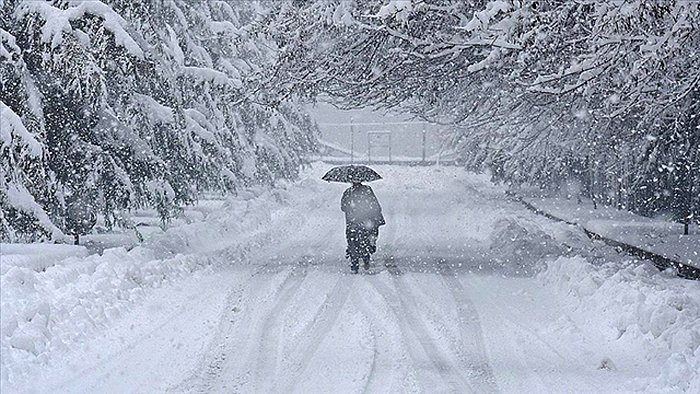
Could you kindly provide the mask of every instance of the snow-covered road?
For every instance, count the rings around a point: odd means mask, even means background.
[[[371,270],[351,275],[344,254],[343,217],[338,204],[344,186],[318,181],[325,167],[315,165],[295,187],[278,196],[282,205],[270,213],[270,225],[259,233],[242,258],[226,264],[227,249],[201,248],[225,263],[155,289],[105,330],[75,351],[58,356],[30,380],[12,387],[18,391],[41,392],[281,392],[317,393],[342,392],[557,392],[626,392],[649,389],[640,378],[657,375],[658,360],[649,360],[642,346],[631,341],[611,342],[608,327],[575,312],[556,288],[544,286],[539,274],[547,261],[591,249],[589,241],[575,228],[547,221],[506,200],[501,189],[492,185],[485,176],[469,175],[456,168],[378,167],[385,179],[371,185],[383,205],[387,223],[380,233],[379,249]]]

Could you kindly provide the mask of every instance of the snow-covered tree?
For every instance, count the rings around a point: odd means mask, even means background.
[[[180,205],[193,202],[202,191],[234,191],[242,185],[295,176],[304,153],[312,149],[315,126],[303,119],[294,103],[260,101],[261,83],[273,69],[277,54],[274,43],[256,32],[256,19],[266,11],[266,3],[227,1],[59,1],[3,1],[0,5],[2,16],[2,32],[3,170],[3,238],[17,240],[18,227],[30,238],[60,234],[59,228],[65,228],[70,206],[79,205],[103,216],[108,225],[118,224],[121,210],[147,206],[155,207],[165,220],[177,212]],[[24,218],[16,219],[19,206],[12,198],[15,188],[30,197],[37,217],[43,232],[26,226]],[[35,144],[29,145],[23,135],[34,136]]]
[[[466,2],[451,0],[388,0],[383,2],[326,0],[315,2],[288,1],[279,5],[277,13],[270,13],[266,25],[283,50],[276,85],[282,93],[291,92],[312,97],[324,92],[343,106],[354,107],[371,105],[397,108],[429,120],[451,125],[456,131],[453,140],[471,166],[491,165],[500,179],[515,183],[531,183],[551,186],[575,176],[594,201],[613,203],[650,214],[664,206],[681,210],[676,189],[691,193],[698,180],[684,174],[697,166],[698,133],[689,120],[696,113],[691,96],[700,82],[700,2],[686,0],[617,2],[603,1],[569,1],[501,0]]]
[[[48,216],[46,207],[51,207],[53,200],[51,174],[46,172],[46,153],[44,119],[38,91],[23,60],[21,51],[14,36],[3,28],[0,28],[0,205],[2,212],[0,219],[0,232],[14,239],[25,240],[36,238],[60,238],[64,236]],[[2,19],[8,16],[3,11]]]

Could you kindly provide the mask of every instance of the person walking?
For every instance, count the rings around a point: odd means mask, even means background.
[[[358,273],[359,267],[359,259],[363,260],[365,271],[370,268],[371,255],[376,252],[376,243],[379,233],[379,227],[386,224],[383,216],[381,206],[371,187],[356,180],[343,194],[341,201],[341,210],[345,213],[346,223],[346,238],[347,242],[346,257],[350,259],[351,272]]]
[[[376,243],[379,233],[379,227],[385,224],[381,206],[371,187],[363,184],[362,182],[370,182],[383,179],[376,171],[364,165],[356,165],[352,164],[333,167],[321,179],[330,182],[339,182],[353,184],[343,194],[341,201],[341,210],[345,213],[346,223],[346,238],[347,242],[346,257],[350,259],[351,271],[356,274],[359,270],[359,260],[363,260],[365,270],[370,268],[371,255],[376,252]]]

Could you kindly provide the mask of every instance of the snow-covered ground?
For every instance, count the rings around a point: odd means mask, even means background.
[[[643,217],[630,212],[611,207],[601,206],[595,208],[590,200],[584,199],[579,203],[576,198],[570,199],[554,197],[526,197],[525,200],[535,207],[554,216],[572,223],[576,223],[588,230],[610,239],[636,247],[671,259],[681,263],[700,268],[700,224],[690,224],[688,236],[683,234],[683,224],[666,220]]]
[[[491,184],[487,177],[445,167],[376,167],[385,179],[371,184],[384,208],[387,225],[381,229],[379,248],[371,271],[351,276],[344,255],[344,225],[338,202],[345,186],[319,181],[328,165],[314,164],[296,184],[279,184],[276,190],[253,189],[203,213],[200,219],[152,235],[144,244],[129,251],[119,248],[88,256],[80,248],[67,250],[43,263],[14,264],[2,269],[2,392],[446,392],[683,392],[700,393],[700,285],[659,272],[649,264],[634,264],[605,245],[590,242],[579,228],[545,219],[506,199],[502,189]]]

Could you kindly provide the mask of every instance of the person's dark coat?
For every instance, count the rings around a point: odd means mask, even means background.
[[[376,252],[376,240],[378,236],[378,228],[386,223],[385,222],[379,202],[370,186],[359,184],[353,184],[353,186],[347,189],[344,193],[341,200],[341,210],[345,213],[346,219],[346,236],[348,244],[348,248],[347,253],[351,259],[362,258],[369,258],[369,255]]]

